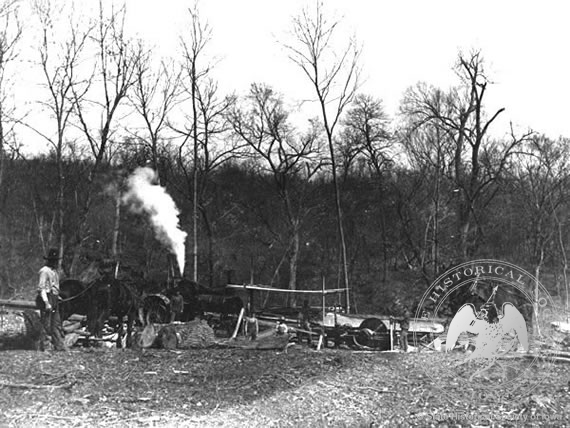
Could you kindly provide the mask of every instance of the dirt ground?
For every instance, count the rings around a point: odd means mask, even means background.
[[[478,395],[475,400],[465,383],[451,383],[445,392],[435,388],[433,375],[426,374],[426,368],[444,365],[441,353],[389,353],[326,349],[319,352],[296,344],[285,351],[260,351],[236,349],[166,350],[126,350],[91,348],[74,348],[68,352],[0,351],[0,426],[13,427],[43,426],[48,427],[131,427],[180,426],[187,427],[273,427],[470,426],[518,427],[523,426],[565,426],[570,415],[569,367],[567,363],[535,366],[526,376],[541,380],[540,385],[527,396],[500,399]]]

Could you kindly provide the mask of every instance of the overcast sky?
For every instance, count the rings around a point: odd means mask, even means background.
[[[475,1],[439,0],[325,0],[326,15],[341,18],[346,38],[354,34],[363,47],[361,62],[365,82],[360,91],[382,99],[389,114],[394,115],[404,90],[421,80],[444,88],[458,82],[452,68],[459,51],[481,50],[486,61],[488,75],[495,83],[488,91],[487,108],[491,110],[506,107],[494,133],[507,132],[511,120],[523,130],[530,128],[555,138],[561,135],[570,137],[569,103],[570,99],[570,27],[567,22],[570,9],[564,1],[479,0]],[[298,13],[304,5],[312,3],[304,0],[203,0],[199,5],[201,16],[212,27],[213,39],[208,48],[209,54],[222,59],[216,69],[216,76],[225,91],[245,91],[252,82],[268,83],[288,97],[299,99],[313,97],[308,81],[289,59],[280,44],[290,35],[292,16]],[[129,29],[158,47],[157,52],[174,55],[178,45],[178,36],[188,18],[187,9],[193,2],[185,0],[127,0]]]
[[[325,0],[325,10],[342,20],[347,36],[354,33],[363,46],[362,63],[366,80],[362,90],[384,100],[388,112],[394,113],[405,89],[421,80],[444,87],[457,82],[451,68],[460,50],[480,49],[487,61],[488,74],[495,83],[488,93],[489,109],[506,107],[501,125],[506,131],[509,120],[525,128],[529,127],[554,137],[561,135],[570,136],[570,26],[568,22],[570,6],[566,1],[485,0],[481,1],[437,0]],[[237,89],[245,88],[254,81],[269,83],[287,95],[309,96],[305,92],[310,90],[299,71],[290,62],[277,40],[285,40],[290,30],[291,17],[309,2],[300,0],[206,0],[199,5],[202,14],[212,27],[214,39],[211,50],[224,59],[218,68],[220,79],[234,84]],[[130,0],[129,13],[140,33],[160,44],[165,49],[176,44],[176,35],[189,2],[178,0]]]

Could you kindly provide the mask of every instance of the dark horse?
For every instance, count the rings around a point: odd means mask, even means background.
[[[73,314],[87,316],[90,307],[91,299],[89,293],[91,290],[87,285],[78,280],[73,279],[69,279],[63,281],[60,285],[60,298],[62,299],[60,304],[61,318],[62,320],[66,320]]]
[[[137,293],[135,286],[127,281],[104,277],[96,281],[93,291],[93,306],[91,320],[88,314],[88,326],[91,331],[95,331],[99,334],[105,322],[114,323],[118,332],[117,345],[118,348],[122,347],[122,339],[126,333],[127,337],[126,344],[129,348],[132,344],[132,336],[134,323],[138,314],[138,309],[140,302],[140,298]],[[126,331],[124,321],[125,317],[127,318]]]
[[[88,331],[99,338],[105,321],[114,324],[118,332],[117,347],[122,347],[122,339],[125,334],[124,318],[127,317],[127,347],[131,346],[132,332],[140,299],[134,286],[126,281],[103,276],[88,284],[84,284],[76,280],[67,280],[62,282],[60,286],[60,292],[62,299],[62,318],[65,319],[74,313],[87,316]]]

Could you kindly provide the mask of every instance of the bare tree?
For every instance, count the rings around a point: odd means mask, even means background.
[[[384,191],[384,177],[385,171],[392,163],[392,151],[393,141],[388,130],[389,119],[384,110],[381,100],[368,95],[359,94],[354,99],[343,121],[344,128],[342,134],[341,139],[347,152],[352,153],[355,159],[363,159],[369,168],[371,175],[375,179],[379,198],[382,202]],[[385,282],[388,265],[388,252],[386,222],[384,206],[380,204],[379,208],[383,250],[383,268],[382,281]]]
[[[194,134],[193,125],[174,128],[184,139],[178,148],[177,165],[185,178],[184,183],[173,183],[181,194],[192,197],[192,205],[196,210],[193,214],[193,224],[195,221],[195,229],[194,265],[198,267],[198,214],[200,215],[206,236],[206,259],[208,267],[207,276],[213,286],[214,274],[214,221],[209,214],[208,207],[213,198],[208,192],[211,176],[223,165],[239,156],[240,148],[243,144],[228,136],[229,125],[227,121],[227,112],[235,102],[235,97],[218,97],[218,86],[212,79],[205,79],[197,92],[197,144],[193,139]],[[192,118],[187,118],[186,125],[194,123]]]
[[[513,192],[523,209],[516,214],[522,218],[525,225],[530,262],[534,264],[535,276],[539,281],[542,269],[549,255],[553,258],[558,249],[565,287],[566,307],[568,307],[569,295],[567,275],[568,265],[563,228],[567,216],[563,215],[567,210],[568,195],[566,190],[570,181],[567,169],[570,153],[567,139],[561,139],[554,141],[542,136],[535,136],[525,144],[525,151],[517,155],[510,168],[514,176],[515,192]],[[535,287],[535,314],[538,309],[538,282]]]
[[[199,14],[197,3],[195,3],[193,8],[189,9],[190,19],[190,29],[188,38],[181,37],[181,41],[186,77],[184,81],[186,85],[185,89],[190,98],[192,112],[190,132],[193,144],[193,186],[192,190],[193,200],[193,213],[192,217],[193,231],[193,281],[198,282],[198,167],[199,150],[198,129],[199,115],[198,111],[199,95],[200,86],[202,81],[209,74],[210,65],[202,66],[202,58],[205,54],[204,52],[211,39],[212,33],[210,26],[202,21]]]
[[[313,13],[306,8],[297,16],[293,18],[293,31],[295,39],[294,43],[286,46],[289,52],[290,59],[300,68],[310,81],[315,91],[329,148],[335,197],[338,231],[340,242],[344,287],[347,289],[346,298],[347,311],[350,311],[349,285],[345,237],[343,223],[340,191],[337,176],[334,142],[335,130],[343,112],[353,99],[358,87],[360,70],[359,65],[360,49],[352,38],[345,48],[338,50],[334,45],[333,40],[340,21],[329,21],[323,11],[321,2],[317,2]]]
[[[307,201],[307,186],[312,177],[320,170],[323,164],[319,147],[319,132],[313,127],[304,135],[298,133],[289,123],[288,116],[281,98],[268,86],[253,84],[247,99],[249,105],[245,108],[237,108],[232,111],[231,120],[234,130],[248,145],[255,159],[261,160],[264,169],[270,173],[283,206],[289,230],[285,254],[289,255],[289,289],[293,290],[297,289],[297,274],[299,259],[302,221],[310,211]],[[294,298],[289,302],[293,307],[296,303]]]
[[[42,38],[38,47],[39,63],[44,79],[44,86],[48,94],[45,100],[40,101],[41,106],[46,110],[53,121],[51,130],[43,130],[33,125],[25,124],[44,139],[54,152],[57,170],[57,198],[56,203],[57,243],[60,253],[60,269],[63,255],[65,239],[64,218],[65,211],[64,192],[64,150],[66,134],[69,127],[74,108],[73,95],[79,99],[84,96],[88,86],[81,87],[81,77],[79,72],[80,62],[84,59],[83,52],[94,27],[88,23],[76,23],[74,16],[66,16],[62,19],[67,22],[59,22],[62,16],[62,10],[54,7],[52,2],[48,0],[36,0],[33,6],[36,15],[40,23]],[[55,41],[54,27],[60,31],[68,25],[68,31],[62,42]]]
[[[448,195],[456,196],[456,186],[450,173],[454,151],[454,139],[442,124],[436,121],[420,122],[415,114],[409,115],[409,111],[414,111],[419,99],[431,99],[433,108],[443,116],[447,115],[453,103],[454,92],[447,94],[442,90],[420,83],[414,88],[407,91],[404,97],[402,108],[404,119],[399,129],[398,141],[403,147],[408,161],[421,178],[419,186],[425,188],[428,199],[424,205],[430,212],[424,216],[426,220],[423,236],[417,239],[422,243],[417,245],[421,270],[427,283],[431,283],[437,276],[441,266],[445,265],[446,254],[442,254],[443,243],[440,235],[441,223],[449,216],[444,213],[449,211],[447,207],[454,201]],[[418,211],[415,206],[413,210]]]
[[[138,135],[150,149],[152,166],[160,178],[159,169],[159,143],[164,137],[165,130],[168,129],[169,117],[176,105],[180,102],[181,88],[181,69],[172,61],[162,60],[157,66],[153,66],[152,51],[146,51],[142,45],[139,50],[144,53],[135,65],[135,82],[131,98],[134,106],[144,123],[145,132],[142,136]]]
[[[198,221],[201,214],[207,239],[207,250],[208,276],[211,283],[214,278],[214,266],[213,243],[214,238],[213,221],[209,216],[207,208],[209,197],[207,193],[209,177],[219,167],[236,156],[239,144],[232,140],[223,138],[229,129],[226,117],[226,113],[236,100],[234,96],[220,97],[217,82],[211,78],[211,72],[216,62],[208,58],[207,48],[212,38],[211,27],[201,19],[197,5],[189,10],[190,20],[188,30],[181,38],[181,46],[183,62],[182,82],[183,96],[190,105],[190,114],[184,114],[182,126],[173,125],[174,129],[183,137],[183,141],[179,147],[178,164],[186,178],[186,187],[191,190],[193,212],[192,216],[193,232],[193,280],[198,281],[198,265],[199,257],[198,235],[199,229]],[[188,158],[193,159],[190,164]]]
[[[414,90],[408,92],[402,106],[402,112],[413,121],[412,128],[436,124],[437,128],[452,145],[446,145],[447,167],[457,191],[457,200],[456,207],[458,236],[458,250],[464,259],[475,249],[480,232],[478,221],[479,213],[490,201],[495,193],[486,193],[496,182],[504,171],[508,160],[515,148],[527,139],[531,133],[518,136],[512,131],[509,142],[493,141],[488,130],[505,108],[500,108],[488,117],[485,112],[485,96],[490,82],[484,70],[484,61],[480,52],[474,52],[466,56],[461,53],[455,66],[462,85],[446,93],[441,90],[420,85]]]
[[[0,190],[2,186],[4,174],[5,153],[8,146],[8,141],[12,132],[12,127],[14,123],[14,106],[10,100],[11,95],[13,88],[13,81],[9,71],[10,66],[17,59],[19,52],[17,46],[22,36],[22,26],[18,14],[18,0],[5,0],[0,3]]]
[[[388,130],[389,122],[389,117],[385,112],[381,100],[373,97],[369,95],[359,94],[354,99],[343,122],[344,127],[343,134],[343,139],[349,144],[354,147],[360,155],[364,157],[372,172],[381,180],[384,169],[392,163],[392,147],[394,143]]]
[[[93,74],[83,82],[83,86],[73,85],[72,91],[74,110],[79,123],[79,127],[88,144],[93,161],[87,172],[87,187],[80,210],[79,226],[76,232],[74,258],[72,262],[72,271],[76,267],[82,242],[87,234],[85,228],[92,201],[92,194],[94,179],[107,159],[112,140],[112,136],[116,128],[116,120],[136,80],[137,65],[141,57],[140,45],[129,39],[125,33],[125,23],[126,11],[124,7],[118,10],[113,9],[107,14],[100,0],[98,21],[92,39],[97,51],[97,63]],[[96,126],[90,125],[94,118],[99,120]]]

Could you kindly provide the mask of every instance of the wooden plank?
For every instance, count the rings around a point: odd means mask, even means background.
[[[235,329],[231,337],[233,339],[235,339],[238,333],[239,329],[241,325],[241,322],[245,312],[245,308],[242,307],[239,314],[238,319],[236,324]]]
[[[225,287],[227,288],[248,291],[254,290],[255,291],[262,291],[282,293],[307,294],[315,294],[319,295],[323,294],[332,294],[346,291],[346,288],[328,289],[323,292],[322,290],[301,290],[279,289],[271,287],[253,285],[249,285],[243,284],[244,285],[234,284],[229,284]]]

